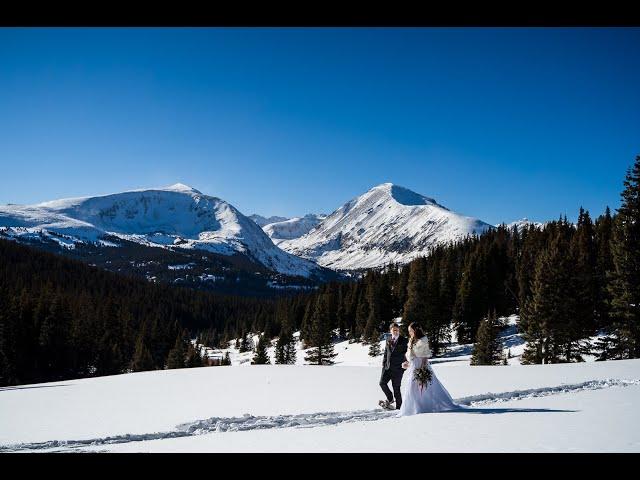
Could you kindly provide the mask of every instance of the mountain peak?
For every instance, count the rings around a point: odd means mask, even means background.
[[[372,188],[371,190],[378,189],[388,189],[394,186],[394,184],[390,182],[384,182],[386,183],[382,183]]]
[[[71,248],[87,242],[99,243],[113,237],[155,248],[203,250],[216,255],[230,256],[242,255],[250,262],[260,264],[271,272],[293,276],[311,277],[325,275],[319,267],[312,262],[296,257],[279,249],[259,227],[230,204],[221,199],[202,194],[195,189],[180,182],[166,187],[133,190],[113,194],[57,200],[30,206],[0,206],[0,226],[3,232],[7,229],[16,229],[15,237],[33,238],[34,232],[49,239],[49,232],[64,240],[56,241],[63,248]]]
[[[428,205],[433,204],[437,205],[437,202],[433,199],[417,193],[407,188],[389,182],[385,182],[374,187],[369,191],[370,193],[377,192],[383,192],[398,203],[403,205],[410,206]]]
[[[162,188],[162,190],[181,192],[190,193],[194,193],[201,194],[201,192],[194,188],[185,184],[181,183],[175,183],[175,184]]]
[[[381,267],[390,263],[407,263],[417,256],[426,255],[436,245],[456,241],[469,235],[482,233],[493,226],[474,218],[458,214],[438,204],[435,200],[398,185],[388,182],[376,186],[359,196],[350,200],[332,213],[305,235],[284,237],[277,245],[283,249],[298,256],[316,261],[320,265],[339,270],[353,270]]]

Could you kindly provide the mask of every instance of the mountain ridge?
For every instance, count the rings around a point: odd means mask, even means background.
[[[383,183],[348,201],[325,218],[317,227],[300,237],[280,242],[278,246],[291,253],[315,261],[320,265],[337,270],[350,270],[381,267],[390,263],[405,263],[418,256],[427,254],[429,249],[438,244],[457,240],[469,235],[479,234],[494,226],[473,217],[464,216],[450,210],[433,199],[392,183]]]
[[[16,237],[41,233],[62,235],[68,248],[72,248],[78,242],[102,242],[108,236],[159,248],[175,247],[185,249],[200,249],[223,255],[244,254],[276,273],[294,276],[311,277],[320,272],[318,267],[312,262],[294,256],[279,249],[256,223],[244,215],[232,205],[220,198],[203,194],[191,186],[179,183],[167,187],[133,190],[106,195],[68,198],[44,202],[34,205],[0,205],[0,226]]]

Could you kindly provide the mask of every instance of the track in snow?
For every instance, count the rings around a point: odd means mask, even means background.
[[[593,380],[575,384],[565,384],[553,387],[545,387],[541,388],[498,393],[489,393],[456,399],[456,403],[475,407],[500,402],[504,402],[535,397],[542,397],[566,393],[574,393],[587,390],[597,390],[612,387],[625,387],[633,385],[640,385],[640,380],[604,379],[606,380]]]
[[[241,417],[214,417],[178,425],[174,431],[143,434],[128,434],[85,440],[57,440],[0,446],[0,452],[37,451],[66,451],[93,446],[185,437],[220,432],[232,432],[280,428],[306,428],[335,425],[339,424],[395,418],[396,412],[377,409],[345,412],[327,412],[292,415],[258,416],[247,414]],[[488,393],[454,399],[463,408],[457,412],[471,411],[481,413],[485,409],[477,408],[486,405],[530,398],[618,387],[640,385],[640,379],[631,380],[608,379],[604,380],[594,380],[573,384],[497,393]],[[486,409],[487,413],[494,413],[498,410]],[[531,411],[543,412],[546,410],[532,410]]]

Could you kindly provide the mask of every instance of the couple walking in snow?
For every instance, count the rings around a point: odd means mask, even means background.
[[[390,327],[391,336],[387,339],[383,358],[380,385],[387,398],[378,402],[383,408],[391,410],[395,401],[395,409],[399,411],[399,416],[413,415],[418,413],[437,412],[451,410],[459,408],[453,401],[449,393],[439,381],[431,367],[428,360],[430,353],[428,340],[421,327],[415,323],[411,323],[408,328],[410,339],[400,336],[400,328],[396,323],[392,323]],[[402,379],[406,369],[408,377],[402,386]],[[387,385],[391,381],[393,389],[393,394]]]

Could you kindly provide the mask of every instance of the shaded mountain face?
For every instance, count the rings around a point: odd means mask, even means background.
[[[197,252],[205,252],[218,257],[234,257],[233,263],[244,263],[249,270],[306,278],[322,278],[326,272],[311,261],[299,258],[279,249],[253,220],[246,217],[230,204],[218,198],[206,195],[186,185],[178,184],[165,188],[131,191],[109,195],[58,200],[29,206],[11,205],[0,206],[0,235],[30,242],[41,240],[54,243],[64,250],[82,249],[88,246],[113,248],[136,245],[160,248],[197,257]]]
[[[362,195],[351,200],[333,212],[314,228],[301,237],[282,240],[277,244],[283,249],[298,256],[312,260],[323,266],[337,270],[351,270],[380,267],[390,263],[405,263],[420,255],[424,255],[435,245],[457,240],[469,235],[480,234],[493,226],[474,218],[460,215],[439,204],[433,199],[396,185],[386,183],[377,186]]]

